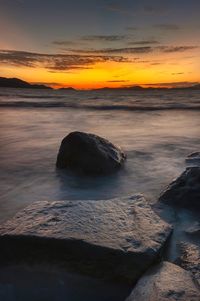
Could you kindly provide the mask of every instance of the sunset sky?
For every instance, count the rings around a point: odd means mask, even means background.
[[[139,0],[108,1],[102,0],[0,0],[0,76],[11,77],[17,77],[32,83],[45,83],[54,87],[72,87],[83,89],[102,87],[116,87],[138,85],[149,86],[153,85],[166,86],[182,86],[200,82],[200,0],[161,0],[157,1]]]

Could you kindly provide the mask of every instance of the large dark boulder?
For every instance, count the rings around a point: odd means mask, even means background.
[[[200,301],[200,292],[197,286],[194,282],[189,272],[174,264],[168,262],[164,262],[159,265],[149,270],[138,282],[133,290],[131,294],[125,301]]]
[[[63,139],[61,144],[57,158],[56,166],[59,168],[65,168],[79,171],[90,174],[105,174],[113,172],[123,165],[126,157],[124,153],[121,149],[105,139],[96,135],[82,132],[77,132],[72,132]]]
[[[199,210],[200,208],[200,167],[190,167],[185,170],[177,179],[173,181],[161,195],[159,199],[159,201],[172,205],[180,207],[187,208],[191,210]]]

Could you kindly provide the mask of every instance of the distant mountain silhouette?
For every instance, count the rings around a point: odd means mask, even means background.
[[[71,87],[66,87],[68,88],[60,88],[57,90],[62,91],[75,91],[77,90]]]
[[[193,85],[186,87],[175,87],[169,88],[161,87],[163,88],[155,87],[149,87],[145,88],[137,85],[129,87],[115,87],[113,88],[109,87],[105,87],[96,89],[92,89],[92,91],[130,91],[159,90],[200,90],[200,84],[195,84],[197,85]],[[0,77],[0,87],[15,88],[20,88],[39,89],[54,89],[50,87],[45,85],[35,84],[31,84],[27,82],[17,78],[10,78]],[[67,88],[61,88],[57,90],[59,91],[77,91],[77,90],[71,87],[65,87]]]
[[[107,91],[108,90],[114,90],[118,91],[118,90],[122,91],[120,90],[143,90],[144,88],[140,86],[133,86],[131,87],[115,87],[113,88],[107,87],[95,89],[95,91],[103,90]]]
[[[0,87],[17,88],[22,88],[39,89],[52,89],[49,87],[44,85],[34,84],[30,84],[27,82],[17,78],[10,78],[0,77]]]
[[[195,84],[197,85],[193,85],[189,87],[184,88],[186,89],[193,90],[200,90],[200,84]]]
[[[194,85],[186,87],[170,87],[172,88],[166,87],[144,87],[146,88],[139,86],[125,87],[111,88],[107,87],[96,89],[94,90],[97,91],[137,91],[160,90],[193,90],[200,90],[200,84],[196,84],[198,85]]]

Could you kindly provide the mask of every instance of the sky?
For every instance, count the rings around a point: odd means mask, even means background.
[[[135,85],[168,87],[183,86],[200,83],[200,0],[195,0],[118,0],[114,1],[102,0],[0,0],[0,76],[9,77],[17,77],[32,83],[44,83],[55,88],[66,87],[73,87],[79,89],[89,89],[105,87],[127,87]]]

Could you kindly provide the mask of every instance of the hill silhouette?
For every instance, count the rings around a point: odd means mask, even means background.
[[[36,84],[31,84],[27,82],[17,78],[10,78],[0,77],[0,87],[15,88],[22,88],[39,89],[52,89],[49,87],[44,85]]]

